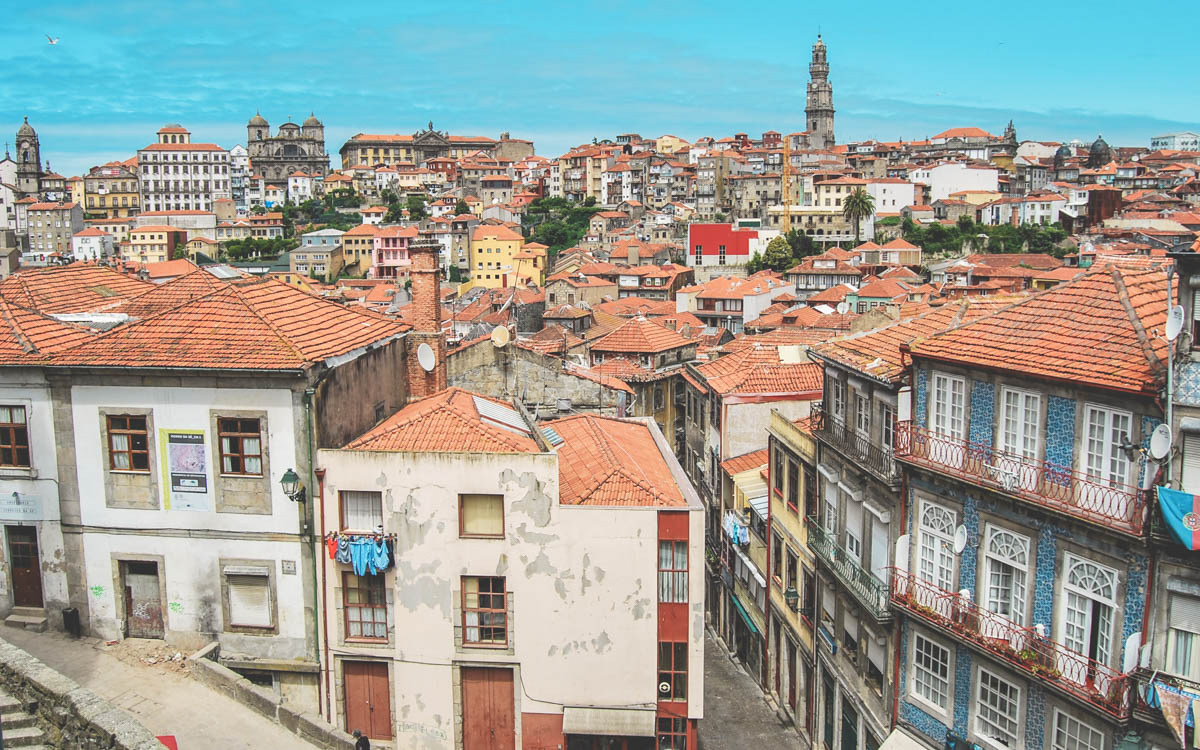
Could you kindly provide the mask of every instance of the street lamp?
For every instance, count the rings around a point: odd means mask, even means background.
[[[283,493],[292,501],[302,503],[306,501],[306,491],[300,480],[300,478],[291,467],[282,476],[280,482]]]

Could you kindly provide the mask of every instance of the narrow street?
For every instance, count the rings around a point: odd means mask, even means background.
[[[791,727],[784,726],[755,683],[729,656],[717,643],[711,632],[706,631],[704,717],[699,726],[700,747],[704,750],[736,750],[742,748],[797,748],[801,746],[798,736]]]

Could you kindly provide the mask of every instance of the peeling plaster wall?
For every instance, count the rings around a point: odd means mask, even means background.
[[[317,465],[326,469],[323,513],[328,530],[339,528],[339,490],[380,490],[383,494],[385,531],[397,533],[392,634],[388,651],[395,656],[391,675],[398,747],[454,748],[459,688],[453,663],[515,665],[519,746],[520,713],[561,713],[562,705],[655,706],[657,623],[657,508],[559,507],[557,458],[554,454],[518,455],[379,453],[321,450]],[[460,624],[459,595],[462,575],[504,575],[511,598],[510,649],[456,648],[456,626]],[[692,492],[694,506],[690,526],[693,573],[691,580],[692,697],[690,715],[699,717],[703,683],[703,514]],[[502,493],[505,497],[505,540],[458,539],[458,493]],[[338,656],[383,656],[379,648],[344,642],[340,630],[341,603],[331,585],[327,600],[331,644]],[[321,558],[331,582],[349,567]],[[334,722],[344,722],[344,708],[337,699]]]

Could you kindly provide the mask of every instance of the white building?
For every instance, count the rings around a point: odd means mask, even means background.
[[[76,261],[91,261],[107,259],[114,255],[114,240],[113,236],[95,227],[88,227],[73,235],[71,242],[72,255]]]
[[[914,183],[922,183],[930,187],[929,202],[949,197],[952,193],[963,191],[997,191],[999,172],[997,168],[957,162],[949,162],[930,167],[923,167],[910,171],[909,178]]]
[[[298,204],[311,199],[314,197],[314,176],[300,171],[296,171],[287,176],[287,200],[294,204]]]
[[[186,230],[188,241],[198,237],[217,240],[217,220],[215,212],[200,210],[171,210],[155,211],[147,210],[135,216],[133,229],[148,226],[168,226],[180,228]]]
[[[333,723],[401,747],[483,749],[590,747],[599,737],[617,747],[652,748],[655,735],[679,742],[658,747],[695,747],[695,727],[702,714],[704,648],[703,506],[654,422],[581,415],[544,423],[540,431],[511,405],[454,388],[412,403],[342,449],[318,452],[323,481],[319,494],[325,529],[337,535],[330,549],[359,543],[369,552],[380,538],[391,542],[393,565],[381,571],[323,558],[330,656],[322,666],[333,671]]]
[[[1190,131],[1183,131],[1152,137],[1150,146],[1151,150],[1169,150],[1200,151],[1200,134]]]
[[[17,164],[6,151],[3,159],[0,159],[0,229],[17,230],[17,220],[16,202],[18,195],[16,191],[17,177]]]
[[[868,180],[864,189],[874,200],[875,215],[899,214],[902,208],[917,204],[916,191],[915,186],[911,182],[897,178],[877,178]],[[865,230],[863,236],[873,236],[873,230],[869,235]],[[872,229],[874,217],[872,215]]]
[[[214,199],[231,197],[230,154],[223,148],[213,143],[192,143],[190,131],[172,123],[157,131],[158,141],[138,150],[138,167],[141,186],[143,209],[149,211],[178,210],[212,210]]]

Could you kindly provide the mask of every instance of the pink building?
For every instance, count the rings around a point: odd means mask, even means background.
[[[414,225],[405,227],[391,226],[379,229],[375,235],[372,250],[372,261],[368,276],[374,279],[388,279],[403,278],[408,276],[411,263],[409,252],[409,245],[418,235],[418,228]]]

